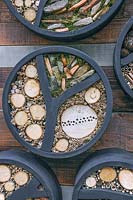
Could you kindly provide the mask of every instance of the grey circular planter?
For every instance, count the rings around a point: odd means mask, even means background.
[[[84,152],[92,147],[101,137],[105,131],[107,127],[111,117],[112,113],[112,93],[110,85],[108,79],[103,71],[89,56],[82,52],[78,50],[72,48],[60,46],[51,46],[53,47],[48,47],[38,50],[22,59],[14,68],[10,74],[6,82],[3,94],[3,108],[5,119],[9,128],[16,139],[24,146],[34,153],[44,157],[55,158],[66,158],[78,155]],[[101,128],[97,131],[95,136],[88,142],[75,150],[68,152],[53,152],[51,151],[54,139],[54,133],[58,112],[59,109],[66,100],[70,98],[74,95],[86,89],[99,80],[101,80],[105,88],[106,94],[106,113]],[[37,64],[37,68],[40,81],[40,85],[46,104],[47,113],[46,118],[46,122],[45,135],[43,141],[42,148],[37,148],[26,142],[24,138],[19,136],[19,131],[16,126],[11,123],[11,113],[10,115],[11,110],[10,106],[8,102],[8,97],[11,87],[11,83],[15,80],[17,73],[21,68],[24,65],[34,58],[36,58]],[[47,55],[50,53],[61,53],[70,54],[81,58],[91,65],[95,70],[95,72],[93,76],[87,78],[83,81],[66,90],[63,94],[58,97],[54,98],[50,95],[49,84],[46,73],[46,68],[45,68],[42,55]]]
[[[132,198],[132,192],[130,195],[130,190],[128,193],[119,190],[115,191],[115,189],[109,189],[111,188],[102,187],[99,185],[95,186],[97,187],[89,188],[84,188],[83,186],[87,178],[88,177],[92,176],[93,177],[95,176],[94,173],[106,167],[120,168],[120,170],[123,168],[133,170],[133,159],[132,161],[133,156],[132,153],[130,153],[126,151],[118,149],[104,149],[106,150],[101,150],[94,153],[88,157],[85,162],[81,167],[76,177],[74,190],[73,195],[73,200],[78,200],[83,199],[81,200],[94,199],[103,199],[118,200],[116,199],[131,200]],[[104,182],[105,186],[107,183],[109,186],[109,183]],[[106,178],[108,178],[109,174],[108,173],[108,177],[106,174]],[[91,183],[88,184],[92,184],[92,181]]]
[[[127,83],[123,75],[122,71],[122,67],[123,67],[127,65],[132,62],[133,62],[133,52],[131,53],[127,56],[123,58],[121,56],[121,50],[125,39],[127,35],[131,28],[132,26],[133,28],[133,17],[131,17],[124,27],[119,37],[115,48],[114,57],[114,68],[117,78],[120,83],[122,88],[126,94],[128,94],[132,99],[133,97],[133,90],[131,89],[130,88]],[[133,75],[133,72],[132,73]]]
[[[54,174],[47,164],[43,161],[42,163],[42,161],[31,154],[23,151],[17,150],[18,151],[12,150],[8,151],[6,151],[0,152],[0,166],[8,166],[8,167],[12,166],[13,169],[11,173],[11,178],[7,181],[15,183],[15,173],[16,173],[20,170],[24,170],[23,172],[28,174],[29,173],[30,173],[28,182],[26,184],[18,186],[13,191],[9,193],[8,197],[5,199],[9,200],[13,200],[16,199],[25,200],[31,198],[47,198],[51,200],[60,200],[62,199],[61,190],[58,182]],[[21,182],[23,178],[22,176],[20,179],[20,183],[22,184]],[[14,168],[17,167],[17,170]],[[7,183],[3,183],[3,185],[5,184]]]
[[[74,41],[85,38],[95,33],[104,27],[117,13],[121,6],[124,1],[125,0],[117,0],[107,13],[102,16],[99,20],[97,20],[91,24],[77,30],[64,32],[60,33],[52,31],[49,31],[45,29],[40,28],[40,23],[43,13],[43,9],[48,0],[41,0],[40,3],[35,21],[35,23],[33,24],[27,21],[22,15],[18,13],[16,9],[12,4],[10,0],[4,0],[7,5],[9,9],[18,20],[28,28],[38,34],[46,38],[51,40],[66,41]]]

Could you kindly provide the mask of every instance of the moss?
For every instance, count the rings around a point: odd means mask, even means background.
[[[61,72],[59,69],[60,72],[59,74],[58,81],[56,78],[58,85],[55,85],[53,81],[51,83],[51,78],[54,78],[52,77],[51,77],[46,67],[46,71],[48,79],[49,80],[51,93],[53,97],[56,97],[62,94],[63,92],[63,90],[61,88],[61,82],[62,78],[65,78],[66,82],[66,89],[70,88],[72,85],[71,86],[71,81],[75,81],[76,83],[76,79],[73,75],[73,77],[69,79],[67,79],[66,74],[63,70],[63,72]],[[49,58],[51,65],[51,67],[58,67],[58,70],[59,68],[59,63],[63,61],[61,61],[61,56],[65,57],[65,58],[67,62],[67,66],[69,70],[71,67],[72,62],[76,59],[77,60],[77,64],[79,64],[79,66],[83,66],[85,63],[85,61],[78,57],[73,56],[75,55],[67,54],[58,53],[56,54],[52,54],[44,55]],[[57,78],[57,74],[54,76]],[[54,84],[53,86],[50,84]],[[87,69],[90,70],[90,69],[91,68]]]

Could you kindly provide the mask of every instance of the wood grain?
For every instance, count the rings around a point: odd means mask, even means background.
[[[113,69],[113,67],[103,67],[104,70],[110,81],[113,93],[113,97],[114,101],[113,110],[116,112],[123,112],[121,111],[128,112],[133,111],[133,102],[122,90],[119,85],[117,80],[116,79]],[[7,67],[5,68],[0,68],[0,99],[0,109],[2,109],[2,89],[4,86],[6,80],[12,68]]]
[[[26,28],[21,24],[15,18],[8,10],[3,0],[1,0],[0,3],[0,44],[3,45],[37,45],[44,44],[42,45],[51,44],[57,44],[57,42],[52,42],[42,38],[33,33]],[[117,15],[112,21],[112,22],[108,24],[105,28],[94,35],[93,36],[81,41],[83,43],[112,43],[116,41],[122,27],[127,20],[132,16],[133,10],[133,4],[131,0],[126,0],[124,4],[121,9]],[[79,42],[80,41],[76,42],[79,43]]]
[[[104,135],[100,140],[91,150],[91,152],[99,149],[116,147],[117,148],[122,148],[133,152],[133,102],[128,96],[124,94],[117,81],[113,71],[112,65],[108,66],[107,65],[103,67],[110,81],[113,92],[114,103],[113,104],[113,112],[112,119],[109,126]],[[0,0],[0,45],[15,45],[19,46],[26,45],[36,45],[61,44],[56,42],[50,41],[36,35],[26,28],[19,22],[15,18],[8,10],[3,0]],[[121,30],[123,26],[132,15],[133,11],[133,0],[126,0],[123,6],[115,18],[104,29],[100,31],[96,34],[84,40],[69,44],[76,45],[86,51],[89,44],[102,44],[115,43]],[[48,159],[46,159],[55,172],[61,184],[66,185],[70,185],[74,184],[74,179],[78,169],[84,159],[88,156],[90,152],[89,151],[77,157],[69,159],[56,161]],[[4,119],[2,108],[2,93],[4,85],[9,73],[12,70],[11,65],[6,67],[0,67],[0,150],[6,150],[12,148],[17,148],[21,149],[23,148],[14,138],[8,129]],[[7,53],[7,56],[5,52],[5,56],[10,60]]]
[[[133,151],[133,140],[132,129],[133,117],[132,113],[114,113],[112,117],[112,119],[109,126],[104,135],[100,140],[93,148],[91,151],[92,151],[104,148],[113,148],[111,147],[118,148],[123,148],[130,151]],[[70,185],[68,184],[73,184],[74,180],[74,176],[78,167],[88,154],[88,152],[86,152],[78,157],[57,162],[55,162],[52,160],[47,159],[47,160],[50,165],[54,170],[59,178],[61,184]],[[1,126],[0,131],[0,139],[1,137],[0,144],[0,150],[10,149],[11,148],[16,147],[21,148],[21,146],[13,137],[7,127],[6,123],[5,123],[2,111],[0,113],[0,122]],[[63,175],[67,174],[67,176]],[[119,126],[119,131],[118,129]]]

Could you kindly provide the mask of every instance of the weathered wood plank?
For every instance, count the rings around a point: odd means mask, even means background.
[[[51,42],[38,36],[30,31],[18,22],[9,12],[3,1],[1,1],[0,4],[1,11],[0,12],[0,44],[3,45],[21,45],[50,44],[55,44],[58,42]],[[123,6],[117,15],[108,26],[98,33],[82,41],[82,43],[98,43],[115,42],[124,23],[132,16],[133,10],[133,2],[130,0],[126,0]]]
[[[127,97],[121,89],[115,77],[112,66],[113,64],[112,60],[114,45],[117,39],[121,29],[128,19],[132,16],[133,10],[133,1],[129,0],[126,0],[121,10],[108,26],[93,36],[81,41],[71,44],[72,46],[80,49],[86,52],[94,58],[100,65],[104,66],[103,68],[109,79],[113,90],[114,104],[114,111],[111,122],[106,132],[102,138],[91,150],[92,151],[99,149],[113,147],[117,147],[125,149],[133,152],[133,136],[132,132],[133,126],[133,101]],[[4,60],[2,56],[6,55],[3,50],[0,53],[0,150],[6,150],[10,148],[18,148],[22,149],[22,147],[13,137],[8,129],[3,117],[2,108],[2,91],[6,80],[9,73],[11,69],[22,57],[30,52],[35,48],[33,45],[37,45],[60,44],[56,42],[52,42],[38,36],[30,31],[21,24],[15,18],[8,10],[6,6],[2,0],[0,0],[0,45],[32,45],[32,47],[20,47],[20,52],[18,55],[18,47],[16,52],[14,50],[15,46],[11,48],[12,54],[9,54],[9,50],[7,46],[6,53],[8,52],[8,58],[5,59],[9,62],[5,62],[1,65]],[[87,152],[75,158],[55,162],[52,160],[46,159],[55,172],[61,184],[66,185],[70,185],[74,183],[74,179],[77,170],[79,166],[84,159],[90,152]],[[100,43],[111,43],[109,46],[104,44],[104,45]],[[16,58],[16,53],[17,51],[17,61]],[[92,43],[93,45],[87,45]],[[99,45],[94,45],[95,44],[101,44]]]
[[[92,151],[104,148],[114,148],[112,147],[119,148],[123,148],[130,151],[133,151],[133,137],[132,133],[133,115],[132,113],[114,113],[110,124],[107,130],[102,138],[91,150]],[[69,159],[58,162],[53,162],[53,160],[51,160],[47,159],[49,163],[56,173],[58,177],[61,184],[69,185],[74,183],[74,177],[76,173],[77,169],[82,161],[83,161],[88,154],[88,152],[85,153],[72,159]],[[3,114],[4,113],[0,112],[0,126],[1,124],[0,133],[0,139],[1,137],[0,144],[0,150],[8,149],[13,147],[17,148],[16,147],[20,148],[22,147],[18,143],[13,137],[7,127],[5,122],[3,118]],[[64,175],[67,174],[67,176]]]
[[[103,67],[104,70],[110,81],[112,87],[114,100],[114,111],[126,111],[130,112],[133,111],[133,101],[123,92],[118,83],[116,79],[114,74],[113,67]],[[4,86],[6,80],[8,76],[8,75],[12,68],[0,68],[0,89],[1,87],[0,92],[0,109],[2,109],[2,104],[1,106],[2,98],[2,89]]]

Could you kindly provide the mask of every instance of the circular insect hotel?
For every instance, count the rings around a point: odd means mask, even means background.
[[[90,156],[80,169],[76,178],[73,196],[73,200],[98,199],[111,199],[109,200],[117,199],[121,199],[128,200],[133,198],[133,154],[125,151],[124,150],[114,149],[105,149],[107,150],[103,150],[96,152]]]
[[[41,161],[37,159],[32,155],[26,152],[20,151],[6,151],[4,152],[0,152],[0,200],[13,200],[17,199],[22,200],[60,200],[62,199],[61,194],[61,192],[58,181],[56,180],[55,176],[51,170],[49,168],[46,163],[38,163]]]
[[[124,91],[132,98],[133,98],[133,17],[131,17],[131,18],[125,26],[119,37],[116,47],[115,51],[114,68],[118,79]]]
[[[68,0],[5,0],[5,2],[11,11],[18,19],[20,21],[26,26],[37,33],[49,39],[52,39],[64,41],[70,41],[84,38],[89,35],[93,34],[106,25],[113,17],[117,12],[124,0],[77,0],[72,0],[74,1]]]
[[[3,96],[3,108],[6,121],[12,133],[20,143],[35,153],[45,157],[58,158],[63,158],[77,155],[89,149],[103,134],[110,120],[112,109],[112,94],[109,82],[102,69],[87,55],[78,50],[72,48],[60,46],[49,47],[44,48],[29,55],[17,64],[9,76],[6,83]]]

